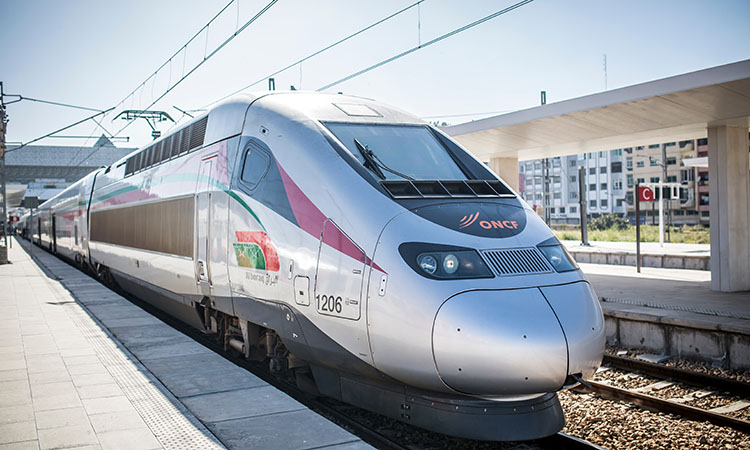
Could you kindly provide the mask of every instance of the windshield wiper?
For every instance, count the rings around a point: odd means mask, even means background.
[[[413,181],[415,179],[390,168],[382,162],[378,156],[371,150],[367,146],[362,144],[355,138],[354,140],[355,144],[365,160],[365,167],[369,166],[374,173],[384,180],[386,178],[381,169],[381,168],[391,173],[407,180]]]
[[[362,155],[365,160],[364,166],[370,168],[376,175],[382,179],[386,178],[378,166],[378,165],[374,158],[374,153],[361,143],[355,138],[354,141],[356,146]]]

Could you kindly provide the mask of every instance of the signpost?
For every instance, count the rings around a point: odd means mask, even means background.
[[[645,201],[650,202],[654,201],[654,192],[650,187],[644,186],[640,186],[640,184],[636,184],[637,197],[635,201],[636,217],[636,238],[637,266],[637,272],[640,273],[642,264],[642,261],[640,249],[640,205],[639,207],[641,201]]]

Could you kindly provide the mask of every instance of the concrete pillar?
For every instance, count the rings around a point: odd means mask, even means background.
[[[712,290],[727,292],[750,291],[750,161],[748,131],[748,126],[722,126],[708,126],[709,189]]]
[[[518,157],[494,157],[490,159],[490,169],[509,185],[514,191],[518,192],[519,173],[518,168]]]

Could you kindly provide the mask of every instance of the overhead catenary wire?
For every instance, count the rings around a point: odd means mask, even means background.
[[[495,18],[514,10],[534,1],[535,0],[524,0],[519,2],[464,26],[442,35],[427,42],[414,47],[370,66],[319,88],[315,90],[319,92],[327,89],[352,79],[410,54],[416,51],[441,41]]]
[[[232,92],[209,104],[203,106],[202,109],[226,99],[238,93],[250,88],[295,66],[321,54],[375,27],[419,5],[427,0],[419,0],[361,29],[327,46],[284,67],[274,72],[263,77],[258,80]]]
[[[101,109],[87,107],[59,102],[52,101],[33,98],[20,95],[12,94],[5,94],[4,96],[14,97],[18,97],[18,99],[8,103],[7,104],[15,103],[19,101],[25,100],[35,102],[65,107],[90,111],[101,112]]]
[[[157,98],[151,102],[148,106],[142,109],[148,110],[152,106],[158,102],[201,66],[230,42],[238,35],[270,9],[279,0],[271,0],[268,4],[225,40],[209,54],[200,61],[171,86],[167,89]],[[114,134],[113,136],[117,136],[134,122],[129,122]]]
[[[33,143],[51,136],[60,132],[81,124],[88,120],[92,120],[101,115],[105,115],[124,103],[128,98],[133,97],[136,92],[141,88],[141,94],[146,83],[168,64],[171,66],[172,60],[194,40],[218,17],[236,0],[231,0],[216,14],[178,50],[171,56],[148,77],[114,106],[103,111],[92,109],[94,111],[100,111],[96,114],[75,122],[67,126],[26,142],[10,151],[19,150]],[[273,0],[258,13],[241,27],[236,30],[233,34],[189,71],[189,73],[185,74],[183,65],[183,76],[145,109],[149,108],[163,97],[221,49],[278,1],[279,0]],[[116,137],[133,122],[130,122],[114,134],[110,132],[97,121],[97,125],[103,129],[111,137]],[[75,105],[60,104],[60,106],[67,106],[74,107]],[[12,101],[13,104],[21,99]],[[81,109],[89,109],[82,106]],[[89,138],[93,137],[93,133]]]
[[[185,50],[189,44],[193,41],[205,30],[209,27],[211,23],[217,19],[231,4],[239,0],[231,0],[217,13],[183,45],[162,64],[140,84],[115,105],[115,108],[126,101],[129,97],[133,95],[153,77],[157,75],[160,70],[164,68],[168,64],[170,64],[170,82],[171,80],[171,62],[181,52]],[[183,73],[184,71],[184,64],[183,66]]]
[[[19,146],[9,150],[6,152],[16,151],[21,149],[33,143],[78,125],[92,119],[105,114],[115,109],[115,107],[111,107],[106,110],[102,111],[61,128],[37,138],[31,140],[26,142]]]

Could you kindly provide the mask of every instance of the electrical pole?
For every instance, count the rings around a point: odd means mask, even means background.
[[[0,81],[0,170],[2,174],[3,217],[2,218],[3,236],[5,249],[5,256],[0,259],[0,264],[3,264],[7,262],[7,256],[8,242],[7,233],[8,229],[7,222],[7,204],[6,181],[6,172],[5,163],[7,120],[4,98],[3,85],[2,81]]]
[[[586,188],[586,183],[584,178],[586,173],[585,170],[585,166],[580,166],[578,170],[579,201],[580,222],[581,230],[581,237],[582,245],[587,246],[589,245],[587,231],[587,211]]]
[[[551,222],[550,205],[550,190],[549,167],[549,158],[543,158],[542,162],[543,166],[543,210],[545,223],[549,226]],[[546,91],[541,91],[541,105],[546,105]]]

